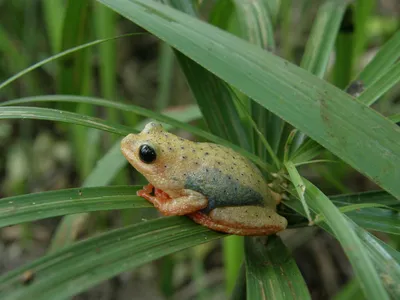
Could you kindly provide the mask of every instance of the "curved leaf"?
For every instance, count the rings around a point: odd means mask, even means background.
[[[89,97],[69,95],[42,95],[44,96],[39,96],[16,99],[4,102],[0,106],[4,106],[14,104],[18,104],[34,102],[45,102],[49,101],[62,102],[77,102],[98,105],[115,108],[136,113],[143,116],[157,120],[161,122],[169,124],[175,127],[184,129],[196,135],[212,142],[224,145],[231,148],[240,153],[258,165],[266,170],[271,170],[271,166],[255,155],[236,145],[224,139],[214,135],[206,131],[182,122],[168,116],[148,110],[138,106],[109,101],[104,99],[93,97]],[[68,116],[68,120],[50,118],[47,120],[56,120],[64,122],[73,123],[73,120],[90,119],[90,117],[59,111]],[[42,108],[36,108],[44,114],[40,119],[48,119],[44,116],[47,116],[46,109]],[[11,116],[5,115],[4,118],[17,118],[18,114],[15,113]],[[101,128],[91,126],[90,123],[78,124],[101,129]],[[115,127],[129,128],[121,125],[112,125]],[[93,123],[99,123],[99,119],[91,118],[98,121]],[[2,117],[1,108],[0,110],[0,120]],[[29,115],[24,114],[25,118],[29,118]],[[52,113],[49,113],[49,117],[53,116],[54,117]],[[127,135],[122,131],[121,135]],[[39,119],[37,118],[31,117],[34,119]],[[28,107],[27,109],[33,109]],[[72,119],[68,121],[71,117]]]
[[[240,118],[233,99],[235,96],[228,85],[222,80],[213,74],[209,72],[200,65],[195,62],[178,51],[174,50],[176,57],[189,85],[192,92],[202,112],[204,118],[208,127],[212,133],[233,143],[249,151],[250,147],[247,133]],[[193,2],[189,1],[179,1],[164,1],[174,7],[192,16],[197,18],[198,16]]]
[[[43,257],[31,263],[10,272],[0,277],[0,298],[9,300],[24,299],[51,299],[55,300],[62,299],[72,296],[122,272],[127,271],[168,254],[223,237],[224,235],[210,230],[193,222],[185,217],[171,217],[144,222],[124,228],[110,231],[104,234],[82,241]],[[24,283],[21,278],[26,271],[33,273],[33,278],[29,284]]]
[[[270,236],[266,237],[245,237],[246,268],[247,299],[311,299],[308,289],[295,261],[288,250],[279,237],[275,236]]]
[[[95,45],[109,41],[129,36],[142,34],[144,33],[133,33],[129,34],[125,34],[120,36],[104,39],[96,40],[95,41],[83,44],[76,47],[71,48],[52,56],[32,65],[32,66],[28,67],[9,78],[0,84],[0,89],[4,88],[7,85],[33,70],[34,70],[47,63],[51,61],[55,60],[59,58],[75,52]]]
[[[351,194],[346,194],[342,195],[330,196],[330,198],[334,203],[339,204],[348,205],[352,204],[373,203],[378,203],[383,205],[392,206],[400,205],[400,201],[391,195],[384,191],[370,191],[368,192],[357,193]]]
[[[360,101],[368,106],[372,105],[374,103],[383,95],[393,87],[400,81],[400,61],[389,68],[387,72],[385,73],[377,80],[366,89],[361,94],[358,98],[359,102]]]
[[[385,74],[390,67],[397,61],[400,56],[400,30],[398,30],[382,47],[380,50],[371,61],[360,73],[357,78],[363,82],[364,86],[368,88],[371,85],[376,81],[384,74]]]
[[[325,217],[327,225],[329,226],[335,236],[341,244],[353,267],[365,295],[373,299],[390,299],[384,288],[383,283],[377,272],[365,247],[357,235],[352,225],[343,214],[342,215],[339,211],[327,197],[308,181],[304,180],[306,187],[306,193],[308,196],[308,202],[311,202],[315,209]]]
[[[77,188],[37,193],[0,199],[0,227],[31,221],[57,216],[84,212],[93,211],[123,209],[153,207],[149,202],[140,197],[136,196],[136,192],[142,187],[138,186],[113,186],[111,187]]]
[[[57,121],[90,127],[105,131],[122,135],[126,135],[135,131],[129,127],[121,125],[108,122],[101,119],[79,114],[60,110],[44,108],[27,107],[19,106],[14,107],[4,107],[0,108],[0,119],[33,119]]]
[[[358,102],[344,92],[304,70],[259,48],[203,22],[168,7],[152,1],[134,0],[98,0],[156,35],[229,83],[274,113],[286,120],[365,175],[394,195],[400,198],[400,167],[400,129],[390,121]]]
[[[336,0],[327,0],[319,8],[310,34],[300,66],[317,76],[323,78],[328,64],[329,58],[334,47],[335,42],[344,13],[349,1],[345,0],[338,1]]]

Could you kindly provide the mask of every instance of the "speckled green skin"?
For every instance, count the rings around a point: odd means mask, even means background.
[[[208,204],[207,208],[203,209],[202,212],[207,213],[218,207],[235,206],[247,206],[249,205],[264,206],[264,202],[263,197],[260,193],[249,187],[242,185],[230,176],[222,173],[220,169],[206,169],[204,168],[199,170],[195,173],[189,174],[185,183],[185,188],[196,191],[206,196],[208,200]]]

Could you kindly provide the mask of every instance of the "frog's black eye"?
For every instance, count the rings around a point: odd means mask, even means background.
[[[157,158],[156,152],[154,149],[154,148],[149,145],[145,144],[144,144],[140,146],[139,151],[139,156],[142,162],[149,164],[156,160],[156,156]]]

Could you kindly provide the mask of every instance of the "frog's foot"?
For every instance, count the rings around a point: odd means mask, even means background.
[[[166,193],[160,189],[156,188],[151,184],[149,184],[145,186],[144,185],[143,189],[138,191],[137,195],[147,200],[153,204],[156,208],[158,208],[163,205],[164,205],[164,203],[171,200],[171,197]]]
[[[274,210],[266,208],[254,206],[247,206],[243,207],[229,207],[217,208],[211,211],[209,215],[201,212],[197,212],[187,215],[196,222],[209,228],[214,230],[231,234],[242,235],[250,235],[257,236],[274,234],[285,229],[287,225],[286,219],[278,215]]]
[[[137,192],[137,195],[144,198],[153,204],[163,215],[167,216],[180,215],[184,215],[192,213],[205,208],[208,204],[208,200],[201,194],[197,192],[190,190],[183,190],[182,194],[172,199],[169,194],[157,188],[150,184],[147,185],[143,187],[143,189]]]

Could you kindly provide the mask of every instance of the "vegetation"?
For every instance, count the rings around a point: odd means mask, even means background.
[[[328,0],[322,1],[258,0],[253,1],[229,0],[202,1],[176,0],[153,1],[133,0],[64,1],[60,0],[21,1],[0,2],[0,52],[5,59],[0,62],[0,76],[6,78],[0,85],[0,148],[4,159],[0,166],[3,175],[0,204],[0,224],[3,230],[22,223],[23,242],[32,246],[32,222],[62,215],[45,255],[0,276],[0,299],[64,299],[78,294],[114,276],[162,258],[158,264],[159,288],[165,297],[176,296],[177,290],[174,282],[180,262],[188,260],[180,250],[189,249],[192,281],[198,298],[208,297],[205,260],[223,238],[224,295],[237,299],[311,299],[310,289],[300,272],[299,263],[292,254],[298,246],[310,242],[309,228],[320,227],[339,242],[351,265],[355,277],[337,292],[335,298],[400,299],[399,209],[400,189],[400,132],[399,128],[400,34],[398,21],[377,16],[377,0]],[[265,237],[229,237],[195,224],[185,217],[153,218],[158,215],[149,203],[135,194],[144,180],[129,168],[119,149],[120,138],[128,133],[140,131],[149,119],[159,120],[169,130],[183,130],[198,139],[223,144],[236,150],[254,162],[277,191],[286,194],[279,210],[296,233]],[[141,61],[123,68],[134,50]],[[195,101],[191,102],[181,78],[186,80]],[[147,60],[156,46],[157,65]],[[109,225],[110,220],[122,220]]]

